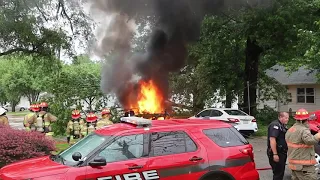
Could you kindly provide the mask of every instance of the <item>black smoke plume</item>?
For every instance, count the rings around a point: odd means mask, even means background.
[[[91,9],[91,13],[110,20],[109,22],[102,25],[100,29],[96,51],[97,55],[104,56],[109,53],[108,61],[106,61],[102,76],[102,90],[106,93],[114,92],[124,108],[129,108],[131,102],[135,102],[139,89],[137,81],[132,80],[135,74],[140,76],[142,80],[146,81],[152,79],[160,89],[165,101],[169,98],[169,86],[168,81],[169,73],[177,71],[183,67],[188,54],[187,47],[188,44],[195,41],[199,38],[201,22],[204,16],[207,11],[213,11],[222,6],[221,1],[215,0],[89,0]],[[146,52],[132,54],[131,49],[131,44],[132,38],[135,32],[135,19],[148,16],[156,17],[156,26],[153,30],[146,47]]]

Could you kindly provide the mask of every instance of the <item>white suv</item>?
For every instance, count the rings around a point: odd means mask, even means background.
[[[189,119],[193,119],[214,120],[219,120],[227,122],[233,124],[233,125],[237,130],[246,135],[250,135],[258,131],[258,128],[255,117],[249,115],[242,111],[237,109],[225,108],[210,108],[203,110],[196,115],[194,116],[189,118]]]

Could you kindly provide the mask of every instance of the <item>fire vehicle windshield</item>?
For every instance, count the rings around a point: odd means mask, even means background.
[[[59,154],[53,157],[56,157],[52,159],[55,160],[53,161],[59,162],[65,165],[73,166],[78,164],[79,162],[74,160],[72,157],[73,154],[77,152],[81,154],[81,159],[83,159],[85,158],[98,147],[103,144],[106,140],[107,140],[112,136],[102,136],[94,133],[90,135],[89,135],[72,146]]]

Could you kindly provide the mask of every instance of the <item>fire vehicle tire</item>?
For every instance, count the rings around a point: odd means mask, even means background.
[[[213,173],[208,174],[204,176],[199,180],[235,180],[232,176],[226,173],[215,172]]]
[[[202,180],[232,180],[227,177],[222,175],[217,175],[219,176],[211,176],[204,179]]]

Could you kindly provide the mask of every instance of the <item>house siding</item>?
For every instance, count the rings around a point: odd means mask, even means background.
[[[276,100],[269,100],[261,102],[260,102],[257,107],[257,109],[262,109],[266,106],[270,107],[271,108],[276,111],[278,111],[278,104]],[[258,100],[257,102],[259,102]]]
[[[291,96],[292,102],[288,102],[287,104],[280,104],[279,110],[282,111],[286,111],[288,112],[290,108],[291,108],[293,112],[294,112],[300,108],[304,108],[308,111],[311,112],[320,109],[320,85],[318,84],[312,84],[310,85],[287,85],[288,89],[288,93],[291,93]],[[315,103],[311,104],[312,103],[297,103],[297,88],[314,88],[315,90]]]
[[[276,111],[278,111],[278,107],[279,105],[277,101],[277,100],[272,99],[268,100],[266,100],[262,101],[262,100],[264,97],[262,93],[261,95],[259,89],[257,89],[257,98],[256,102],[258,103],[257,106],[258,111],[260,109],[264,109],[265,106],[267,106],[271,108]]]

